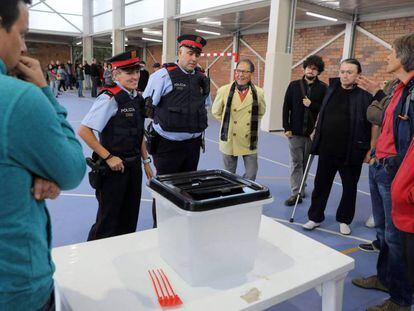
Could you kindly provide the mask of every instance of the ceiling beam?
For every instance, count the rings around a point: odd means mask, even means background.
[[[39,39],[33,38],[29,38],[24,41],[31,43],[41,43],[48,44],[65,45],[71,45],[71,42],[65,41],[58,41],[54,39],[49,39],[51,40],[45,39]]]
[[[29,34],[38,34],[55,35],[72,37],[79,37],[80,34],[76,32],[67,32],[48,30],[30,29],[29,32]]]
[[[338,20],[338,21],[347,22],[349,22],[353,20],[353,15],[333,9],[325,7],[320,5],[308,3],[303,0],[299,0],[297,4],[297,9],[304,11],[308,11],[339,19]]]
[[[392,10],[388,10],[385,12],[381,12],[365,14],[360,14],[358,20],[358,22],[372,21],[397,18],[409,17],[413,17],[414,15],[414,7],[410,6],[410,7],[403,8]]]
[[[74,24],[70,21],[64,16],[60,13],[55,10],[54,8],[44,1],[43,0],[43,4],[46,6],[60,17],[81,33],[82,33],[82,30],[79,28]]]
[[[185,21],[205,17],[210,17],[232,13],[241,12],[254,9],[263,7],[270,6],[270,0],[246,0],[244,1],[213,7],[192,12],[181,14],[175,16],[174,19],[180,19],[181,21]]]
[[[129,31],[134,30],[138,30],[144,28],[158,27],[163,25],[163,18],[159,19],[158,19],[140,23],[135,24],[126,26],[119,28],[122,30]]]

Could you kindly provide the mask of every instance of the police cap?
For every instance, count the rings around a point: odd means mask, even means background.
[[[112,69],[130,69],[135,67],[138,68],[140,67],[140,59],[137,55],[137,51],[133,50],[134,51],[129,51],[118,54],[107,60],[107,62],[111,63],[112,67]]]
[[[181,48],[182,45],[183,46],[199,51],[197,52],[201,52],[203,47],[206,45],[207,41],[203,38],[201,36],[189,34],[185,34],[178,37],[177,40]]]

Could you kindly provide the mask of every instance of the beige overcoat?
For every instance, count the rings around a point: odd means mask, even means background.
[[[239,156],[257,153],[257,150],[250,150],[250,127],[251,117],[253,98],[251,88],[242,103],[237,90],[234,93],[232,101],[228,137],[228,141],[222,141],[219,136],[220,141],[219,145],[220,151],[227,155]],[[215,118],[222,122],[224,116],[227,100],[230,90],[232,84],[227,84],[218,89],[217,94],[212,107],[212,113]],[[260,120],[264,114],[266,109],[263,89],[256,86],[259,108],[258,115]]]

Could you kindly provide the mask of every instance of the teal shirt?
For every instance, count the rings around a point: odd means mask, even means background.
[[[0,58],[0,310],[37,310],[45,304],[53,288],[53,279],[54,265],[51,258],[51,229],[50,218],[44,201],[36,201],[31,192],[34,176],[38,176],[55,182],[63,190],[74,188],[80,183],[84,176],[86,167],[81,145],[76,138],[75,133],[66,119],[67,112],[56,100],[49,87],[39,88],[32,84],[7,76],[4,62]]]

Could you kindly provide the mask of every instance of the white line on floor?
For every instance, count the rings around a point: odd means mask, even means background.
[[[85,194],[69,193],[64,193],[66,192],[59,194],[63,196],[80,197],[95,198],[95,195],[91,194]],[[141,199],[141,201],[148,202],[152,202],[152,199]]]
[[[258,156],[258,158],[275,164],[282,166],[286,168],[290,168],[290,166],[284,163],[279,162],[262,156]],[[362,194],[370,196],[370,193],[358,189],[357,192],[361,193]],[[211,139],[205,138],[207,141],[212,142],[218,144],[218,141],[213,140]],[[342,183],[334,181],[334,184],[341,186],[342,186]],[[314,178],[315,176],[315,174],[309,173],[309,177],[310,176]]]
[[[357,240],[366,243],[370,243],[373,241],[351,235],[343,235],[338,232],[318,227],[318,228],[313,229],[316,230],[328,233],[342,237]],[[304,224],[296,222],[291,223],[287,220],[273,217],[271,218],[279,222],[296,225],[297,226],[301,226]]]

